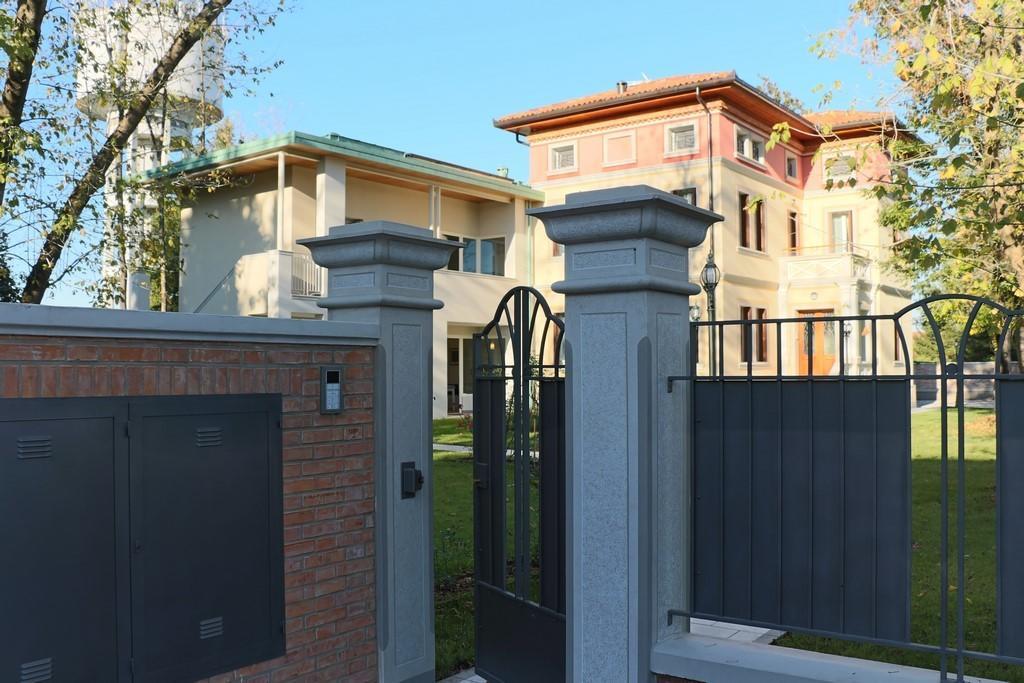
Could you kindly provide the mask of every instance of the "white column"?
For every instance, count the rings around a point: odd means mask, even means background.
[[[341,160],[333,157],[322,157],[318,163],[316,187],[316,216],[315,235],[320,236],[327,235],[331,227],[346,224],[346,185],[347,171],[345,163]]]
[[[375,528],[377,575],[377,626],[379,680],[383,683],[431,683],[435,682],[432,465],[432,422],[433,312],[444,304],[433,297],[433,272],[445,266],[457,243],[433,238],[428,230],[384,221],[375,221],[331,229],[330,235],[300,241],[310,250],[317,264],[329,269],[329,292],[319,305],[327,309],[330,320],[376,323],[380,330],[376,372],[377,377],[375,438],[377,442]],[[424,476],[423,487],[408,497],[402,496],[402,463],[409,463]]]
[[[282,251],[286,249],[290,241],[286,239],[285,230],[285,208],[284,204],[285,194],[285,181],[286,175],[285,156],[283,152],[278,152],[277,157],[277,179],[276,202],[275,206],[276,210],[276,247],[278,251]]]
[[[650,665],[651,648],[659,641],[679,636],[687,627],[684,619],[668,620],[669,609],[688,609],[690,562],[690,494],[688,438],[688,389],[682,383],[669,392],[667,377],[685,374],[689,364],[688,298],[701,290],[688,279],[689,250],[704,241],[708,226],[723,218],[647,185],[569,194],[564,205],[530,211],[543,221],[549,238],[566,246],[565,279],[552,288],[566,296],[566,324],[568,396],[568,527],[567,678],[574,683],[631,683],[653,681]]]
[[[435,185],[431,185],[428,189],[428,215],[429,227],[434,236],[438,238],[442,238],[441,218],[441,188]]]

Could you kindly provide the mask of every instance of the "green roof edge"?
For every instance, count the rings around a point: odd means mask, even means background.
[[[398,150],[342,136],[333,137],[321,136],[295,131],[240,144],[174,163],[147,173],[148,178],[211,170],[222,164],[242,160],[246,157],[293,145],[305,145],[327,152],[333,152],[406,170],[428,174],[494,191],[506,193],[532,200],[542,201],[545,194],[527,185],[510,179],[506,180],[496,177],[491,178],[484,172],[474,172],[423,157],[407,154]]]

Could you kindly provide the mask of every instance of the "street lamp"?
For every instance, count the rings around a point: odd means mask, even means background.
[[[710,322],[714,323],[716,319],[715,290],[721,279],[721,272],[714,261],[713,247],[708,253],[707,261],[701,270],[700,281],[707,297],[707,309]],[[712,376],[716,375],[715,340],[714,324],[708,326],[709,369]]]

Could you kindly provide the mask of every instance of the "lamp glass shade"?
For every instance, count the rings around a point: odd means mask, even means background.
[[[714,262],[708,260],[705,264],[701,272],[701,282],[705,289],[713,288],[719,284],[721,275],[721,271]]]

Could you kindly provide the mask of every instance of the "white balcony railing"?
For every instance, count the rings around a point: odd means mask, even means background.
[[[292,282],[291,287],[292,295],[298,297],[320,297],[323,293],[323,269],[315,263],[309,254],[291,253],[292,266],[291,277]]]
[[[872,259],[851,250],[838,253],[822,250],[821,254],[807,253],[788,256],[780,260],[780,276],[783,281],[812,281],[836,279],[870,279],[871,275]]]

